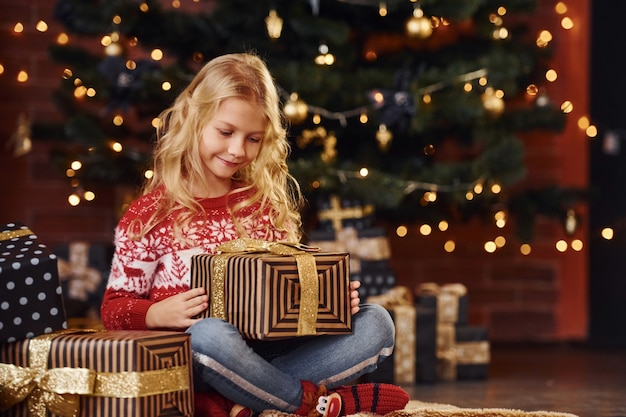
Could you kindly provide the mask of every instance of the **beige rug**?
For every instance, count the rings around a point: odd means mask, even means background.
[[[489,408],[461,408],[451,405],[435,403],[429,403],[413,400],[408,403],[404,410],[395,411],[385,415],[384,417],[579,417],[573,414],[569,413],[543,411],[527,411],[511,409]],[[260,417],[298,417],[292,414],[273,411],[266,411],[261,413]],[[353,416],[364,417],[381,417],[372,413],[360,413]]]

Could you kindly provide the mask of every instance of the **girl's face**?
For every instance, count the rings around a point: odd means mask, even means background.
[[[266,122],[263,113],[259,111],[258,107],[248,101],[237,98],[228,98],[220,104],[213,118],[208,121],[202,132],[199,150],[205,177],[210,189],[206,190],[197,189],[198,183],[194,192],[197,197],[216,197],[226,194],[231,188],[231,177],[240,169],[250,164],[258,155],[264,135]]]

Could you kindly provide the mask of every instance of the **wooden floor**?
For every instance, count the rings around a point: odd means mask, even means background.
[[[540,410],[568,412],[583,417],[626,417],[626,349],[593,348],[585,346],[567,344],[511,345],[492,345],[489,377],[482,381],[470,381],[440,382],[432,384],[418,384],[406,388],[412,399],[428,402],[444,403],[466,408],[505,408],[532,411]]]

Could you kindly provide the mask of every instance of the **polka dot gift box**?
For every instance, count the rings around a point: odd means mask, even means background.
[[[67,326],[57,265],[57,259],[44,244],[38,243],[36,235],[25,225],[16,222],[0,226],[0,344],[13,342],[67,328]]]

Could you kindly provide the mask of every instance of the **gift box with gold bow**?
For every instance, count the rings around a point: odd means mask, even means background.
[[[190,338],[189,334],[178,332],[152,331],[84,331],[64,330],[22,341],[0,345],[0,417],[45,417],[52,415],[59,417],[104,417],[169,416],[192,417],[194,412]]]
[[[0,344],[17,341],[66,328],[67,324],[57,266],[57,257],[44,245],[40,242],[34,232],[22,223],[14,222],[0,227]]]
[[[358,230],[353,227],[345,227],[338,231],[313,231],[309,233],[310,240],[309,244],[318,247],[327,252],[346,252],[350,254],[350,272],[352,280],[362,282],[358,292],[362,299],[372,296],[383,294],[395,286],[396,282],[396,276],[389,263],[391,256],[390,243],[383,228],[369,228]]]
[[[396,332],[396,337],[394,351],[391,357],[378,365],[377,369],[363,378],[368,382],[403,384],[409,384],[433,382],[436,380],[436,314],[434,309],[417,305],[413,302],[413,296],[409,288],[402,286],[396,286],[383,295],[367,297],[367,302],[381,305],[389,311],[394,321]]]
[[[437,348],[437,379],[441,381],[448,381],[470,379],[484,379],[487,375],[488,367],[490,360],[490,345],[487,339],[487,331],[484,327],[468,325],[469,305],[466,287],[462,284],[458,283],[439,285],[435,283],[423,283],[418,286],[416,299],[419,304],[436,308],[437,314],[436,334]]]
[[[443,381],[466,380],[479,380],[487,378],[488,374],[490,359],[490,343],[488,339],[488,333],[486,328],[481,326],[455,325],[452,329],[453,334],[448,335],[452,339],[450,344],[442,347],[438,350],[437,367],[437,371],[438,379]]]
[[[462,283],[452,283],[440,285],[432,282],[428,282],[419,284],[416,290],[416,302],[423,306],[437,309],[437,322],[452,323],[463,325],[468,323],[469,315],[469,302],[467,292],[467,288]]]
[[[327,334],[345,334],[351,332],[352,318],[350,311],[349,268],[349,257],[347,253],[334,253],[320,252],[300,244],[278,243],[245,238],[228,242],[218,247],[219,254],[213,255],[205,254],[192,256],[191,287],[205,287],[210,298],[209,307],[201,316],[222,318],[234,324],[245,337],[252,339],[275,339],[298,336],[309,336]]]
[[[68,320],[69,326],[73,327],[73,323],[79,319],[99,319],[101,304],[106,285],[106,279],[110,272],[110,267],[115,245],[82,241],[72,241],[68,243],[55,245],[52,249],[58,258],[59,279],[63,289],[65,309]]]

